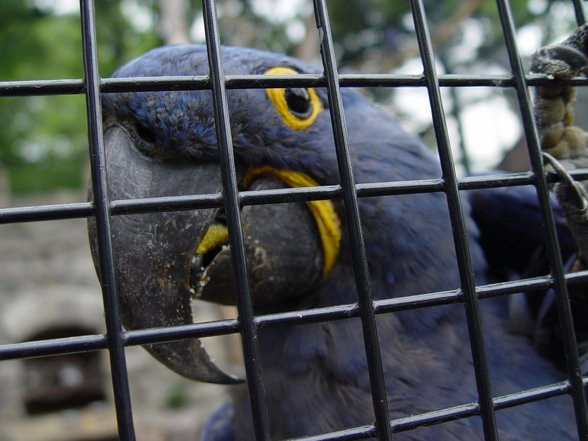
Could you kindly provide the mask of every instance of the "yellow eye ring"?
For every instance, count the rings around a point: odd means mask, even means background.
[[[315,120],[317,116],[323,109],[317,94],[313,88],[301,89],[268,88],[266,91],[269,98],[287,126],[295,130],[301,130],[310,126]],[[302,114],[294,114],[289,105],[289,98],[308,100],[309,108]],[[294,75],[299,73],[292,69],[284,67],[274,67],[265,72],[266,75]],[[300,93],[291,93],[296,90],[308,95],[302,98]]]

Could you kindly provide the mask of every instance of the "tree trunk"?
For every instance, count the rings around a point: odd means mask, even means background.
[[[186,13],[187,9],[186,4],[186,0],[158,0],[161,20],[160,27],[165,45],[166,44],[185,44],[190,43],[188,28],[186,18]]]

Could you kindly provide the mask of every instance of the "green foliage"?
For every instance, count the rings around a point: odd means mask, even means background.
[[[176,384],[171,386],[165,398],[165,407],[169,409],[179,409],[185,406],[188,401],[188,397],[186,391],[185,385],[181,384]]]
[[[86,184],[85,179],[84,167],[86,162],[86,155],[72,155],[61,158],[49,158],[41,162],[24,162],[10,170],[10,183],[13,189],[19,193],[40,193],[59,188],[80,189]]]
[[[415,38],[409,1],[365,0],[351,0],[344,2],[332,0],[328,3],[333,24],[334,39],[340,46],[341,63],[359,67],[369,57],[369,53],[375,51],[378,58],[393,58],[415,42]],[[464,31],[460,25],[465,21],[475,21],[482,36],[482,44],[477,49],[476,57],[461,61],[470,61],[497,57],[496,52],[505,47],[496,2],[477,0],[424,0],[431,34],[448,26],[451,37],[448,41],[442,41],[436,49],[439,56],[445,59],[463,43]],[[533,23],[539,24],[547,40],[553,33],[551,27],[554,20],[549,18],[554,7],[563,4],[572,9],[571,0],[510,0],[509,3],[518,29]],[[465,10],[468,3],[475,6],[461,17],[460,13]],[[396,65],[404,60],[383,64],[388,67]],[[571,29],[575,24],[568,21],[567,26]],[[453,17],[460,17],[461,20],[452,21]]]
[[[84,96],[0,98],[0,167],[9,170],[11,187],[16,193],[80,185],[87,160],[87,140]],[[83,78],[83,72],[79,11],[59,14],[49,6],[52,2],[39,0],[0,0],[0,81],[69,78]],[[329,0],[328,5],[341,68],[349,67],[356,71],[388,72],[410,58],[417,56],[409,0]],[[484,70],[490,62],[494,65],[507,64],[501,28],[495,1],[477,0],[425,0],[431,34],[450,28],[448,35],[436,43],[435,51],[449,72],[468,72],[476,68]],[[291,17],[274,18],[270,0],[219,0],[217,4],[220,20],[221,41],[225,44],[257,47],[296,55],[300,45],[307,44],[300,38],[300,28],[310,30],[313,23],[307,19],[313,11],[310,0],[295,8]],[[160,3],[155,0],[97,0],[96,4],[98,49],[101,76],[108,76],[122,63],[163,42],[157,30],[160,26]],[[573,19],[562,19],[557,11],[562,5],[571,11],[571,0],[509,0],[518,29],[534,23],[541,29],[545,43],[574,26]],[[200,14],[201,4],[200,0],[186,0],[186,21],[190,26]],[[474,48],[463,25],[466,22],[475,27],[480,40]],[[383,103],[390,101],[390,89],[379,88],[373,95]],[[451,21],[467,4],[476,6],[457,21]],[[136,14],[147,18],[146,24],[137,19]],[[298,26],[298,34],[292,32],[292,24]],[[464,48],[468,48],[469,56],[464,56]]]
[[[0,98],[0,119],[2,126],[0,133],[0,163],[9,172],[9,180],[12,191],[18,193],[50,190],[57,187],[78,188],[82,185],[87,159],[87,143],[85,99],[83,95],[73,96],[47,96]],[[39,8],[34,1],[4,0],[0,4],[0,52],[3,61],[0,65],[0,81],[72,78],[83,78],[81,35],[79,14],[75,11],[70,14],[59,14]],[[121,2],[117,0],[101,0],[97,2],[97,29],[101,75],[108,76],[121,63],[161,43],[159,36],[151,30],[142,32],[135,29],[121,10]]]

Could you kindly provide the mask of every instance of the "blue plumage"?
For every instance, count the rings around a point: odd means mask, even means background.
[[[356,318],[297,326],[282,326],[259,330],[259,339],[272,438],[277,439],[317,434],[372,423],[374,419],[360,320]],[[463,305],[457,304],[379,315],[377,319],[391,419],[478,400]],[[439,193],[360,198],[359,205],[374,296],[378,299],[457,289],[460,283],[445,194]],[[246,167],[268,164],[274,167],[304,172],[322,185],[337,184],[339,180],[326,91],[316,89],[325,109],[308,129],[295,131],[285,125],[262,89],[227,91],[236,162]],[[181,91],[104,94],[103,101],[105,120],[125,121],[141,149],[148,157],[193,163],[218,160],[210,91]],[[441,175],[437,160],[418,138],[406,133],[393,118],[376,108],[354,90],[342,89],[355,180],[359,183],[437,178]],[[564,376],[552,362],[535,352],[528,337],[509,333],[507,299],[501,298],[481,300],[486,347],[491,367],[492,393],[498,396],[562,380]],[[570,398],[565,396],[503,410],[497,413],[500,440],[574,440],[576,429]],[[114,76],[206,75],[208,71],[204,46],[171,46],[155,49],[119,69]],[[297,309],[355,303],[357,299],[345,224],[338,262],[325,280],[320,281],[287,307]],[[218,411],[205,428],[202,440],[254,440],[246,387],[235,386],[233,404]],[[292,58],[263,51],[238,48],[223,48],[225,74],[261,74],[275,66],[286,66],[301,72],[318,72],[314,68]],[[398,434],[397,440],[474,440],[483,438],[479,416]],[[490,280],[486,260],[479,242],[479,229],[470,216],[468,201],[464,200],[472,263],[478,284]],[[344,219],[342,201],[334,201],[340,219]],[[531,213],[536,213],[536,202],[532,194],[528,200]],[[494,226],[481,225],[486,234]],[[518,195],[514,187],[503,191]],[[484,204],[477,203],[475,208],[485,210]],[[526,213],[520,223],[529,221]]]

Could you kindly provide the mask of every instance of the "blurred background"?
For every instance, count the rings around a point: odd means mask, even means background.
[[[37,339],[104,332],[100,292],[89,256],[84,219],[0,226],[0,344]],[[84,95],[0,97],[0,208],[85,201],[88,155]],[[106,353],[92,353],[72,356],[0,363],[0,441],[25,441],[104,441],[117,439]],[[79,10],[77,0],[1,0],[0,5],[0,81],[48,79],[76,79],[83,78]],[[341,73],[381,73],[422,74],[422,69],[408,0],[327,0]],[[445,112],[460,175],[498,168],[514,171],[528,170],[528,158],[513,92],[507,88],[443,88]],[[96,0],[100,74],[106,78],[121,64],[151,48],[164,44],[204,42],[204,27],[199,0]],[[160,367],[140,348],[127,349],[134,409],[140,440],[195,440],[203,419],[225,398],[223,387],[189,383]],[[510,71],[496,6],[494,0],[424,0],[440,73],[460,74],[506,74]],[[253,47],[291,54],[310,62],[320,63],[312,3],[308,0],[221,0],[217,2],[222,44]],[[525,59],[540,46],[563,39],[575,26],[572,0],[510,0],[517,28],[517,46]],[[402,121],[407,130],[422,136],[433,150],[435,146],[427,94],[423,88],[371,88],[362,91]],[[230,366],[239,358],[212,342],[204,342],[222,364]],[[212,307],[200,313],[199,319],[210,320],[220,317],[218,310]],[[584,94],[580,94],[578,106],[585,106]]]

